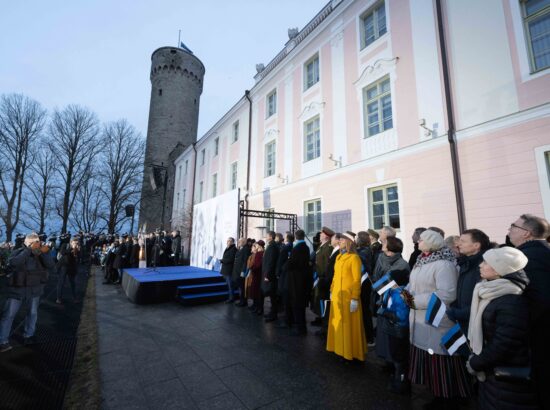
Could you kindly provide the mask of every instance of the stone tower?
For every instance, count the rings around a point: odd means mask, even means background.
[[[140,230],[146,222],[146,231],[151,232],[162,225],[166,231],[170,229],[170,220],[172,213],[175,173],[173,162],[175,151],[181,151],[196,141],[200,98],[202,92],[205,69],[201,61],[187,48],[167,47],[162,47],[153,52],[150,76],[151,84],[151,93],[143,179],[140,208],[139,223]],[[151,182],[154,165],[166,167],[167,171],[167,186],[163,225],[161,219],[163,203],[163,187],[158,187],[154,191]],[[162,180],[157,172],[157,186]]]

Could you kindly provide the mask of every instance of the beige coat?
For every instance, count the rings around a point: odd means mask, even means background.
[[[437,260],[426,264],[415,267],[411,273],[408,288],[409,292],[414,296],[415,310],[411,309],[409,318],[410,324],[410,338],[413,345],[428,352],[430,348],[436,354],[443,355],[447,355],[446,351],[440,345],[442,336],[455,324],[445,315],[438,328],[425,323],[425,319],[428,303],[434,291],[447,307],[456,299],[456,291],[458,275],[458,270],[455,264],[448,260]]]

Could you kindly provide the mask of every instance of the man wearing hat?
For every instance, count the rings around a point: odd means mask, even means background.
[[[315,265],[314,269],[318,280],[317,284],[313,290],[312,304],[311,309],[317,316],[315,320],[311,322],[311,325],[316,326],[322,326],[323,322],[323,317],[321,307],[325,300],[329,300],[330,288],[330,284],[328,284],[327,277],[328,267],[331,254],[333,249],[331,245],[331,239],[335,232],[326,226],[323,226],[320,233],[320,244],[316,252],[315,259]]]

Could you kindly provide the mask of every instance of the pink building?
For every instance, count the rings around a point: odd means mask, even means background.
[[[192,204],[239,187],[250,209],[298,213],[300,226],[312,235],[325,224],[337,231],[356,231],[390,225],[396,228],[411,252],[410,236],[417,226],[440,226],[448,235],[459,233],[460,226],[485,230],[494,241],[503,242],[509,225],[521,213],[531,213],[550,218],[550,1],[490,0],[478,1],[396,0],[375,1],[331,0],[299,33],[292,33],[284,49],[264,68],[258,67],[255,84],[201,139],[178,158],[172,222],[177,225]],[[255,226],[269,226],[266,221],[249,221],[248,236],[258,237],[262,234]],[[454,143],[457,168],[453,168],[453,157],[449,135]],[[275,230],[284,231],[287,227],[275,224]]]

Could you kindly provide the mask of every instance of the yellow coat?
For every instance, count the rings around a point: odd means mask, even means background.
[[[357,254],[346,253],[338,256],[335,263],[334,276],[331,287],[331,302],[327,341],[327,351],[333,352],[349,360],[356,359],[364,361],[367,350],[367,345],[363,323],[360,297],[361,287],[361,260]],[[353,313],[349,312],[351,299],[357,299],[359,308]]]

